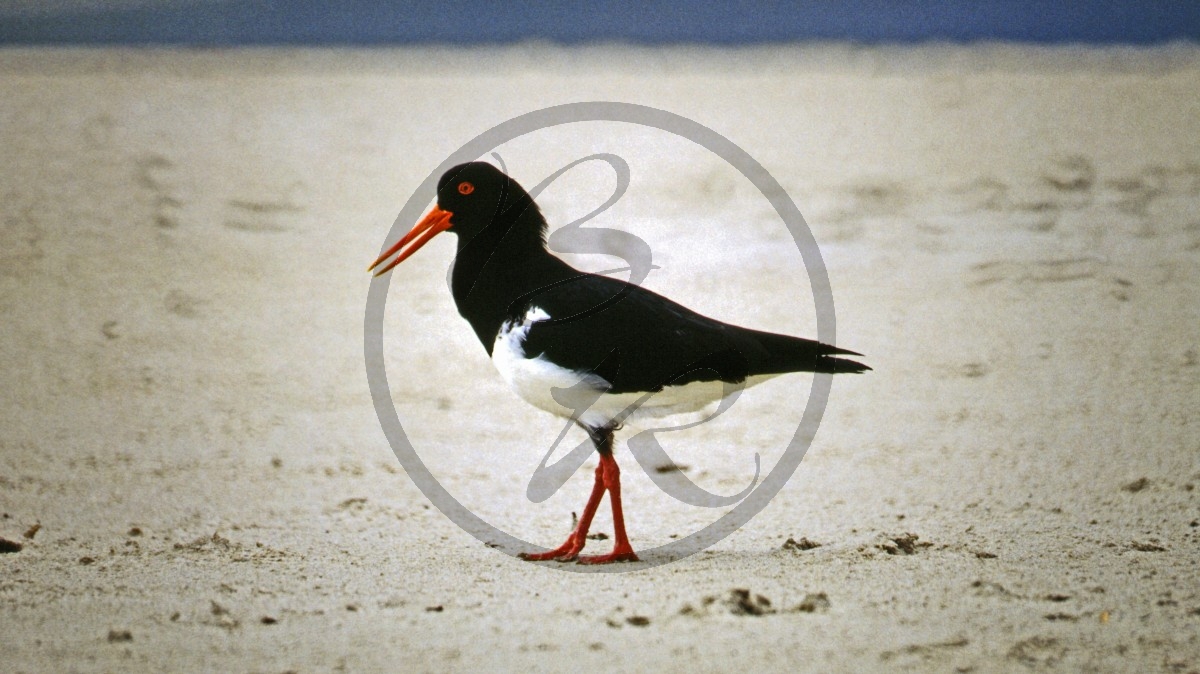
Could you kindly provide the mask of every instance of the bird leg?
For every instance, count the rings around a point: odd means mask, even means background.
[[[609,554],[579,557],[579,563],[586,564],[600,564],[624,561],[638,561],[626,534],[620,495],[619,468],[611,453],[601,454],[600,463],[597,469],[597,479],[603,481],[604,486],[609,492],[610,496],[615,539],[613,551]]]
[[[595,480],[592,492],[575,529],[561,546],[552,550],[541,553],[520,553],[520,558],[529,561],[543,561],[547,560],[570,561],[576,559],[586,543],[586,537],[592,520],[597,510],[605,490],[602,474],[603,463],[595,471]]]
[[[600,462],[595,472],[595,480],[591,494],[575,529],[563,544],[557,548],[543,553],[520,553],[520,558],[530,561],[542,561],[547,560],[570,561],[578,558],[580,563],[597,564],[621,561],[638,561],[628,540],[625,530],[620,498],[619,469],[612,455],[613,426],[596,429],[584,427],[593,441],[600,456]],[[604,555],[578,557],[586,543],[588,530],[605,491],[610,493],[613,516],[615,544],[612,553]]]

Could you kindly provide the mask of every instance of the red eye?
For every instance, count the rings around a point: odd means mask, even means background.
[[[458,185],[458,190],[460,194],[467,195],[471,194],[475,189],[474,185],[472,183],[464,181]]]

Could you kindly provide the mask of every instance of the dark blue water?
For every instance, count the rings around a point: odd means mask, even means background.
[[[147,8],[63,12],[30,16],[0,10],[0,44],[115,44],[216,46],[245,45],[372,45],[505,43],[533,39],[569,44],[597,41],[621,41],[645,44],[698,43],[730,45],[813,40],[845,40],[866,43],[893,42],[1004,40],[1037,43],[1152,44],[1178,40],[1200,41],[1200,2],[1120,2],[1113,0],[1046,1],[860,0],[800,2],[700,2],[689,5],[659,1],[599,0],[568,9],[566,3],[532,2],[512,10],[507,3],[470,0],[448,3],[419,0],[405,3],[380,0],[323,0],[212,2],[193,4],[178,0]]]

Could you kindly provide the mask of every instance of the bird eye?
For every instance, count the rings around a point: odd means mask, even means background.
[[[457,188],[460,194],[467,195],[471,194],[475,189],[474,185],[472,183],[463,181],[459,184]]]

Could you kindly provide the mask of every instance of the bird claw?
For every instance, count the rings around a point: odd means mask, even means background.
[[[633,562],[640,561],[627,541],[622,544],[616,545],[611,553],[598,555],[581,556],[580,553],[586,544],[586,540],[582,537],[572,535],[564,544],[555,549],[538,553],[519,553],[518,558],[527,561],[556,561],[563,563],[575,561],[580,564],[590,565],[620,562]]]
[[[583,556],[579,555],[577,550],[563,549],[562,548],[542,553],[521,553],[517,556],[524,561],[556,561],[562,563],[575,562],[585,565],[592,565],[622,562],[635,562],[640,561],[636,554],[632,550],[616,551],[607,554]]]
[[[611,553],[602,555],[586,556],[579,556],[576,563],[587,565],[603,564],[619,562],[635,562],[639,561],[637,555],[631,550],[617,551],[615,550]]]
[[[562,562],[568,562],[573,561],[579,556],[579,552],[583,549],[584,544],[576,541],[573,537],[567,540],[563,545],[558,548],[546,552],[538,553],[519,553],[519,558],[526,561],[545,561],[552,560]]]
[[[550,561],[567,562],[575,560],[578,556],[577,552],[574,554],[555,550],[543,553],[519,553],[518,557],[523,560],[536,562],[543,561]]]

